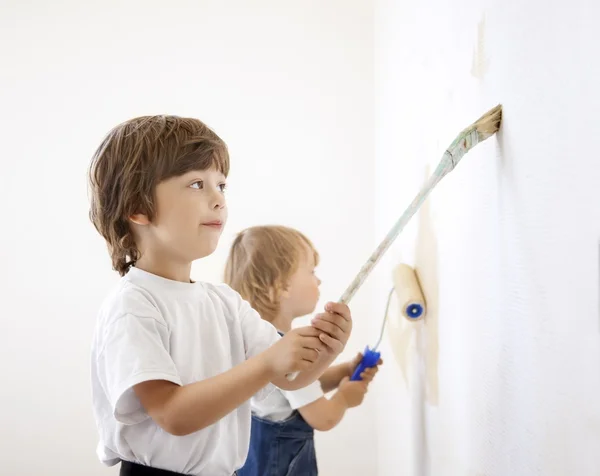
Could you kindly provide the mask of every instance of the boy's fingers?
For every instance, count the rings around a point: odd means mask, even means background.
[[[305,348],[306,349],[302,349],[301,354],[302,359],[307,361],[313,363],[318,359],[319,355],[317,351],[313,349],[309,349]]]
[[[321,341],[331,350],[334,352],[339,353],[343,349],[343,345],[339,340],[335,339],[327,334],[323,332],[320,336]]]
[[[363,354],[359,352],[355,358],[351,361],[351,366],[352,364],[353,369],[357,367],[360,363],[362,361],[363,355]]]
[[[322,333],[316,329],[312,326],[304,326],[306,327],[301,327],[294,330],[297,334],[303,337],[317,337]]]
[[[346,320],[342,317],[336,314],[330,313],[320,313],[315,316],[312,321],[312,324],[319,320],[322,320],[338,327],[341,331],[345,333],[349,333],[352,327],[351,322]]]
[[[362,381],[368,382],[372,381],[374,375],[364,372],[360,375]]]
[[[320,319],[313,320],[313,326],[317,329],[323,332],[328,334],[332,337],[340,341],[344,339],[345,335],[342,330],[338,327],[330,323]]]
[[[302,347],[306,349],[313,349],[321,351],[322,350],[326,350],[326,344],[322,342],[319,337],[302,337],[300,342]]]
[[[343,317],[345,320],[350,321],[351,319],[351,313],[349,307],[345,304],[332,302],[328,302],[325,307],[326,311],[337,314]]]

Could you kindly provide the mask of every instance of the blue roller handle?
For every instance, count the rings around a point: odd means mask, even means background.
[[[380,358],[380,352],[373,351],[367,346],[364,351],[362,360],[356,368],[350,380],[353,381],[357,381],[361,380],[360,374],[368,368],[376,366]]]

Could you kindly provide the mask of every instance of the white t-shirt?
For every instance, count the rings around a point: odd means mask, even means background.
[[[307,405],[314,402],[324,396],[320,383],[318,380],[305,387],[295,391],[284,391],[277,388],[263,399],[255,398],[251,398],[251,404],[252,412],[259,417],[272,421],[282,421],[290,417],[294,411]]]
[[[290,417],[294,411],[312,403],[324,396],[320,382],[317,380],[306,387],[293,391],[284,391],[277,388],[264,398],[251,398],[251,404],[252,412],[259,417],[272,421],[282,421]]]
[[[265,350],[280,339],[274,327],[262,319],[237,293],[227,286],[202,283],[184,283],[165,279],[133,267],[104,303],[99,314],[92,347],[92,393],[94,413],[100,437],[97,456],[107,465],[112,466],[122,459],[154,467],[197,476],[229,476],[244,464],[249,447],[251,406],[248,401],[211,426],[187,436],[174,436],[164,431],[147,415],[132,389],[134,385],[147,380],[163,379],[182,386],[220,374]],[[255,396],[256,400],[266,397],[275,388],[271,384]]]

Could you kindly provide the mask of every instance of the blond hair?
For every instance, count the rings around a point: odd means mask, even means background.
[[[93,156],[89,171],[91,194],[90,218],[97,230],[106,240],[113,267],[121,275],[125,275],[129,269],[139,258],[139,252],[129,225],[129,217],[135,214],[146,214],[151,221],[155,213],[155,191],[158,183],[194,170],[204,170],[214,167],[227,176],[229,170],[229,157],[226,145],[211,129],[198,119],[160,115],[134,118],[113,128],[105,138]]]
[[[276,317],[279,311],[281,294],[286,288],[291,277],[297,270],[301,261],[305,257],[306,249],[313,254],[315,265],[319,264],[319,256],[312,242],[302,233],[289,227],[272,225],[251,227],[244,230],[237,235],[231,247],[226,263],[224,280],[230,287],[238,292],[266,320],[271,320]]]

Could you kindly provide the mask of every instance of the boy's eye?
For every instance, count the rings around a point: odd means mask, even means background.
[[[199,189],[203,189],[203,181],[197,181],[190,185],[191,188]]]
[[[225,192],[226,188],[227,188],[227,184],[225,183],[221,183],[220,185],[219,183],[219,188],[221,192]]]

